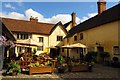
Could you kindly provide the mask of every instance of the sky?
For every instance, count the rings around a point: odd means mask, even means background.
[[[0,17],[12,18],[14,19],[25,20],[29,20],[29,19],[31,16],[36,17],[38,17],[38,21],[40,22],[47,23],[51,23],[55,24],[60,21],[64,24],[70,21],[71,21],[71,16],[72,12],[75,12],[76,14],[76,20],[78,25],[79,23],[84,21],[96,15],[97,15],[98,10],[97,7],[97,2],[24,2],[20,1],[22,2],[2,2],[2,10],[0,10]],[[107,9],[108,9],[116,5],[117,4],[119,3],[117,2],[107,2],[106,7],[107,5]]]

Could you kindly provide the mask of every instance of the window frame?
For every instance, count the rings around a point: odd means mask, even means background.
[[[83,40],[84,36],[83,37],[83,33],[80,33],[80,40]]]
[[[38,46],[37,49],[37,51],[43,51],[43,46]]]
[[[74,36],[74,41],[77,41],[77,36],[78,35]]]
[[[37,37],[39,38],[39,42],[43,42],[44,38],[42,37]]]
[[[59,34],[57,37],[57,41],[62,41],[63,40],[63,36],[59,36]]]

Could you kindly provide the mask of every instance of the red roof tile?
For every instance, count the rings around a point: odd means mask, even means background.
[[[8,28],[13,32],[25,32],[39,34],[50,35],[50,33],[52,29],[55,25],[55,24],[44,23],[34,22],[22,20],[11,19],[7,18],[2,18],[2,21],[6,26]]]

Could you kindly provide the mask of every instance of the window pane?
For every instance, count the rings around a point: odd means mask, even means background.
[[[74,36],[74,41],[77,41],[77,36]]]
[[[114,55],[119,55],[119,46],[114,46],[113,49]]]
[[[17,39],[19,39],[19,33],[17,33]]]
[[[43,51],[43,46],[38,46],[37,49],[39,51]]]
[[[83,33],[80,33],[80,40],[83,40]]]
[[[57,41],[62,41],[63,37],[64,36],[57,36]]]
[[[43,37],[39,37],[39,42],[43,42]]]

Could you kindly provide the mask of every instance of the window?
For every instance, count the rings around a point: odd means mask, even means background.
[[[74,36],[74,41],[77,41],[77,36]]]
[[[62,52],[64,52],[64,48],[62,48]]]
[[[43,46],[38,46],[37,49],[39,51],[43,51]]]
[[[57,36],[57,41],[62,41],[63,37],[64,36]]]
[[[119,46],[113,46],[113,49],[114,55],[119,55]]]
[[[39,42],[43,42],[43,37],[39,37]]]
[[[17,52],[20,53],[31,52],[31,48],[29,47],[22,47],[18,46],[17,48]]]
[[[21,34],[17,33],[17,39],[28,39],[28,34]]]
[[[80,33],[80,40],[83,40],[83,33]]]
[[[19,39],[19,33],[17,33],[17,39]]]

